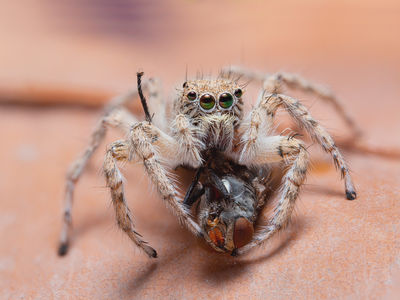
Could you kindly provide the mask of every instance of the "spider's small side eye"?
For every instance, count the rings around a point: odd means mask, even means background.
[[[210,110],[214,108],[216,103],[215,100],[214,96],[213,96],[209,94],[205,94],[200,97],[200,106],[204,109],[206,110]]]
[[[219,96],[219,104],[222,108],[226,109],[232,106],[233,104],[233,96],[229,93],[224,93]]]
[[[197,99],[197,93],[193,91],[191,91],[187,94],[187,98],[192,101],[196,99]]]
[[[183,88],[189,87],[188,86],[187,82],[184,82],[183,84]]]
[[[235,90],[234,93],[235,97],[240,98],[241,97],[243,93],[242,89],[239,88]]]

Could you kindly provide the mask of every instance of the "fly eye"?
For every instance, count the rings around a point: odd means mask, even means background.
[[[234,94],[236,98],[240,98],[241,97],[243,93],[242,89],[239,88],[235,90],[234,93]]]
[[[215,106],[215,100],[214,96],[213,96],[209,94],[205,94],[200,97],[200,105],[203,109],[208,110],[210,110],[214,108]]]
[[[245,218],[244,217],[240,217],[235,221],[233,238],[234,244],[236,248],[240,248],[249,243],[252,239],[254,232],[254,228],[252,223]]]
[[[229,93],[224,93],[219,96],[219,104],[222,108],[226,109],[232,106],[233,102],[233,96]]]
[[[192,101],[196,99],[197,97],[197,93],[193,91],[191,91],[187,94],[187,98]]]

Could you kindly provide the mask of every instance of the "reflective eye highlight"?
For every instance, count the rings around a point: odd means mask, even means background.
[[[197,97],[197,93],[193,91],[191,91],[187,94],[187,98],[192,101],[196,99]]]
[[[219,96],[219,104],[222,108],[226,109],[232,106],[233,104],[233,96],[229,93],[224,93]]]
[[[215,100],[214,96],[213,96],[209,94],[205,94],[200,97],[200,106],[204,109],[206,110],[210,110],[214,108],[216,103]]]
[[[235,90],[234,93],[235,97],[240,98],[242,96],[243,92],[240,88],[239,88]]]

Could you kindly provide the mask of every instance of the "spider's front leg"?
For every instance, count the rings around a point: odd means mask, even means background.
[[[282,189],[278,202],[274,210],[274,213],[267,226],[262,228],[253,238],[252,242],[237,250],[238,255],[242,254],[254,247],[266,241],[274,234],[286,226],[289,222],[299,193],[300,187],[304,182],[309,163],[309,156],[302,142],[293,138],[284,136],[271,136],[269,137],[261,137],[255,141],[257,145],[250,148],[244,148],[242,152],[242,157],[240,162],[249,165],[261,165],[274,162],[286,161],[291,166],[283,178]]]
[[[148,246],[144,240],[142,240],[141,235],[135,231],[131,213],[126,201],[123,188],[123,177],[117,165],[116,161],[128,161],[130,156],[130,151],[131,143],[126,140],[122,141],[117,141],[111,144],[108,149],[104,160],[103,168],[107,183],[107,185],[110,189],[111,193],[112,201],[115,211],[118,226],[128,235],[130,239],[150,257],[157,257],[157,252],[152,247]]]
[[[201,236],[201,230],[197,223],[193,221],[188,210],[179,199],[178,193],[161,161],[168,161],[173,164],[178,160],[176,156],[179,146],[175,139],[166,134],[152,124],[146,121],[137,123],[131,129],[129,140],[125,141],[119,141],[112,143],[107,152],[103,168],[107,183],[110,188],[112,199],[115,209],[117,221],[119,226],[130,238],[135,244],[146,252],[150,257],[156,257],[157,253],[153,248],[149,246],[141,239],[141,235],[135,232],[130,211],[126,203],[123,190],[122,176],[116,164],[116,160],[120,160],[124,161],[131,160],[132,156],[142,161],[146,171],[162,197],[178,217],[181,222],[186,225],[191,232],[197,236]]]
[[[155,126],[147,122],[141,122],[132,127],[130,138],[132,145],[131,150],[143,163],[146,171],[162,197],[184,225],[196,236],[201,236],[201,230],[197,223],[193,221],[188,210],[179,198],[179,194],[162,162],[175,166],[181,164],[181,159],[179,156],[181,145],[172,137],[163,132]]]
[[[64,255],[67,253],[70,241],[71,228],[72,222],[71,214],[72,214],[73,195],[76,183],[78,182],[90,159],[99,146],[106,134],[107,128],[112,127],[117,127],[125,131],[129,131],[130,124],[137,122],[136,118],[123,107],[110,105],[106,112],[98,124],[90,139],[90,142],[83,154],[72,164],[67,174],[66,183],[66,189],[62,224],[62,228],[60,234],[60,241],[58,251],[58,255]],[[111,103],[115,103],[117,100],[120,102],[129,98],[127,94],[125,97],[118,97]]]

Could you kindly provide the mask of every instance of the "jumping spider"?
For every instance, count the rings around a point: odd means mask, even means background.
[[[149,94],[150,111],[154,112],[154,121],[151,116],[141,89],[141,74],[138,73],[138,88],[123,96],[117,97],[109,103],[101,120],[92,134],[90,144],[83,154],[72,166],[67,175],[65,205],[59,251],[60,256],[67,253],[71,223],[71,208],[74,188],[88,161],[104,137],[108,126],[116,126],[129,134],[128,138],[114,142],[107,148],[103,168],[107,184],[110,189],[118,225],[130,238],[139,247],[150,257],[157,257],[156,251],[145,242],[136,230],[124,194],[122,177],[116,161],[141,161],[148,175],[163,199],[187,228],[196,236],[202,236],[213,249],[235,255],[242,254],[265,241],[288,224],[300,189],[305,180],[309,164],[309,155],[302,141],[292,135],[275,135],[273,122],[278,108],[284,108],[295,121],[327,152],[331,155],[344,180],[347,199],[352,200],[356,198],[356,193],[347,167],[342,155],[329,134],[310,114],[306,107],[297,100],[282,93],[283,86],[312,93],[331,103],[356,134],[357,128],[335,97],[328,91],[297,76],[283,73],[269,75],[252,72],[239,68],[231,68],[223,71],[218,79],[198,79],[185,82],[176,97],[171,117],[171,122],[167,123],[165,102],[161,96],[159,81],[151,79],[143,83]],[[259,212],[269,196],[269,164],[282,161],[288,169],[283,177],[275,209],[267,225],[255,230],[254,226]],[[244,119],[244,88],[234,76],[240,76],[263,81],[263,88],[254,107]],[[167,170],[179,166],[185,166],[197,170],[194,178],[183,201]],[[133,114],[128,111],[127,104],[139,93],[147,120],[139,122]],[[189,209],[196,203],[192,210],[197,217],[197,223]]]

